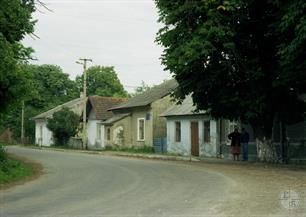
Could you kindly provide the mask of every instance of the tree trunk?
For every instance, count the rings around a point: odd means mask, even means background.
[[[280,162],[279,151],[277,147],[277,145],[273,140],[273,132],[272,128],[273,124],[271,121],[271,123],[267,123],[264,127],[260,125],[253,125],[254,135],[255,140],[256,138],[257,157],[258,161],[271,162]]]
[[[277,148],[276,144],[270,139],[265,139],[267,138],[260,139],[256,138],[257,156],[257,157],[259,161],[268,162],[272,162],[277,163],[275,162],[280,162],[280,160],[278,155]]]

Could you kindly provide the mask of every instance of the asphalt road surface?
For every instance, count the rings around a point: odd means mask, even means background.
[[[82,216],[94,217],[103,216],[131,216],[135,217],[142,216],[218,216],[221,211],[219,206],[232,199],[229,190],[236,183],[226,176],[187,164],[172,162],[155,161],[117,157],[61,152],[10,147],[9,152],[29,158],[41,163],[44,167],[45,174],[33,181],[0,192],[0,217],[24,217],[71,216],[75,217]]]

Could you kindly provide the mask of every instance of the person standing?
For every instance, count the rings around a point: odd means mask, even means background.
[[[228,137],[231,141],[231,152],[233,156],[233,160],[239,160],[240,151],[241,141],[241,135],[238,131],[238,127],[235,127],[234,132],[230,133],[228,136]]]
[[[242,128],[241,138],[241,142],[243,151],[243,161],[248,161],[248,149],[249,137],[249,133],[244,129],[246,128]]]

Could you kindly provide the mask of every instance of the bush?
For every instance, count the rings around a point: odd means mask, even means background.
[[[63,146],[68,144],[69,138],[75,135],[77,135],[76,134],[78,130],[80,117],[78,115],[71,111],[67,108],[64,108],[60,111],[56,112],[53,114],[53,118],[48,119],[47,126],[53,133],[53,134],[55,141],[55,145],[59,146]]]
[[[150,146],[133,147],[117,147],[107,146],[103,149],[106,151],[118,151],[134,153],[154,153],[154,148]]]
[[[0,145],[0,170],[4,172],[8,172],[9,171],[8,158],[6,151],[4,147],[5,146]]]

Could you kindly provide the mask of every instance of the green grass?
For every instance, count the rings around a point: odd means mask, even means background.
[[[154,148],[152,147],[147,146],[137,147],[115,147],[107,146],[102,150],[105,151],[117,151],[133,153],[145,153],[150,154],[154,153]]]
[[[0,164],[0,185],[15,181],[17,181],[33,174],[33,171],[31,166],[24,163],[18,160],[8,157],[6,161],[1,161]]]

